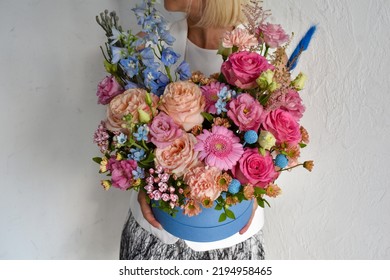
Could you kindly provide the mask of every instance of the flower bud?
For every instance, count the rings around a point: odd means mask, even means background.
[[[146,94],[145,101],[148,106],[152,106],[153,102],[149,92],[146,92]]]
[[[260,88],[264,90],[268,88],[269,86],[273,81],[274,73],[272,70],[268,69],[267,71],[262,72],[260,76],[256,79],[256,81]]]
[[[292,81],[291,85],[298,91],[302,90],[307,79],[307,76],[301,72],[302,73],[299,73],[297,77]]]
[[[260,133],[258,141],[259,145],[263,148],[267,150],[271,149],[276,143],[276,139],[273,134],[267,131],[263,130]]]
[[[147,112],[146,112],[142,109],[138,109],[139,119],[141,123],[149,123],[151,119],[151,118]]]
[[[218,50],[217,54],[219,54],[223,56],[224,57],[224,61],[232,52],[232,48],[227,48],[223,47],[223,45],[221,44]]]
[[[103,180],[102,179],[101,184],[105,190],[109,190],[111,186],[111,181],[107,180]]]

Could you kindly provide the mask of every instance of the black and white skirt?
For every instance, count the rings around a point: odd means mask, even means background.
[[[186,245],[185,241],[179,239],[175,244],[166,244],[162,242],[156,237],[140,227],[130,212],[123,229],[122,234],[120,248],[120,259],[123,260],[184,260],[264,260],[264,254],[262,231],[261,231],[245,241],[228,248],[211,250],[209,251],[195,251]]]

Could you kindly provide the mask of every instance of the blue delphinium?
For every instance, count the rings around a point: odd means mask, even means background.
[[[127,53],[127,49],[113,46],[111,46],[111,48],[112,58],[111,63],[115,64],[119,62],[121,59],[126,57],[128,52]]]
[[[191,73],[189,64],[185,61],[183,61],[177,68],[175,72],[180,75],[179,76],[180,80],[187,80],[191,77]]]
[[[137,58],[136,57],[132,57],[130,56],[125,59],[121,59],[120,62],[120,64],[130,78],[131,78],[137,75],[139,71],[139,63]]]
[[[170,66],[176,63],[180,55],[175,52],[174,51],[171,47],[166,47],[168,48],[163,48],[161,58],[161,60],[164,65],[169,67]]]

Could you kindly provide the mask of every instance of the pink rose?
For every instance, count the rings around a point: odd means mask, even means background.
[[[305,106],[303,105],[302,100],[298,92],[295,90],[290,89],[286,95],[285,98],[284,104],[282,104],[280,108],[288,112],[298,121],[299,121],[301,117],[302,117],[305,110]]]
[[[196,201],[201,203],[205,200],[209,200],[213,201],[217,199],[221,193],[221,189],[216,181],[221,174],[221,170],[215,167],[197,166],[188,171],[184,176],[184,180],[190,189],[190,198]]]
[[[238,126],[241,131],[245,131],[252,130],[258,131],[259,128],[262,121],[263,109],[260,103],[249,94],[245,93],[240,95],[235,99],[232,100],[229,104],[229,109],[227,114],[229,118],[233,120],[234,123]]]
[[[256,38],[252,33],[251,35],[247,29],[239,28],[235,28],[234,30],[230,32],[226,32],[222,40],[222,46],[225,48],[233,48],[233,46],[237,47],[239,51],[245,50],[249,50],[251,47],[255,47],[258,43]]]
[[[259,153],[257,148],[247,148],[233,171],[233,175],[243,184],[251,184],[258,187],[266,187],[270,183],[276,180],[280,173],[275,170],[272,157],[268,151],[266,153],[264,157]]]
[[[194,126],[202,124],[203,120],[204,120],[201,114],[204,110],[205,106],[205,100],[199,87],[193,83],[188,81],[179,81],[168,84],[163,94],[160,99],[160,104],[159,109],[168,115],[179,125],[187,131],[191,130]]]
[[[213,82],[209,84],[201,87],[201,89],[202,93],[205,98],[206,104],[205,111],[211,114],[216,114],[217,112],[215,105],[218,99],[218,95],[219,91],[223,89],[223,87],[227,87],[229,90],[229,86],[225,84],[218,82]]]
[[[182,136],[183,130],[174,122],[172,118],[165,114],[166,113],[161,112],[155,117],[149,127],[150,131],[149,131],[151,138],[151,142],[156,145],[157,148],[164,148],[170,145],[173,141]]]
[[[194,146],[196,143],[196,139],[194,135],[187,133],[183,133],[182,137],[177,139],[170,145],[164,148],[155,148],[155,164],[161,166],[170,173],[173,173],[180,177],[190,168],[194,166],[198,163],[198,152],[194,152]]]
[[[296,145],[301,139],[300,127],[298,123],[294,117],[288,112],[281,109],[277,109],[267,113],[265,117],[264,121],[261,126],[266,130],[270,132],[274,135],[276,139],[276,143],[279,144],[285,142],[291,145]]]
[[[157,108],[158,98],[155,94],[151,94],[153,113],[149,105],[147,105],[146,100],[147,92],[143,89],[133,88],[135,89],[127,89],[124,93],[119,95],[112,99],[107,109],[107,118],[106,125],[109,130],[114,131],[120,131],[124,122],[123,117],[129,114],[132,115],[132,119],[133,123],[139,123],[139,109],[141,109],[151,117],[157,113]]]
[[[110,158],[107,168],[111,173],[112,177],[112,186],[118,188],[122,190],[125,190],[131,187],[133,183],[133,176],[132,171],[137,169],[137,162],[133,160],[121,160],[119,161],[114,158]]]
[[[96,95],[98,96],[98,104],[102,104],[105,105],[109,103],[114,97],[122,93],[123,89],[116,80],[113,76],[108,77],[107,75],[98,85],[97,91]]]
[[[260,25],[258,32],[259,31],[263,34],[262,38],[265,43],[270,47],[272,48],[276,48],[287,42],[289,40],[289,36],[287,35],[283,29],[280,24],[274,24],[269,23]]]
[[[256,79],[260,76],[261,73],[269,69],[273,69],[273,65],[269,64],[266,58],[255,52],[241,51],[242,52],[237,52],[230,55],[227,61],[224,62],[221,67],[221,71],[228,83],[236,86],[242,89],[249,89],[257,87]]]

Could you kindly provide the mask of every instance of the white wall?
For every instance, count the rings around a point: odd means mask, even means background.
[[[99,153],[92,141],[92,135],[98,123],[104,116],[104,108],[96,103],[95,91],[97,83],[105,76],[99,47],[104,41],[104,33],[94,21],[95,15],[105,9],[122,9],[120,13],[126,26],[134,25],[134,20],[127,11],[135,1],[117,0],[73,0],[69,1],[31,0],[16,1],[2,0],[0,4],[0,86],[1,100],[0,121],[2,129],[0,145],[0,259],[117,259],[121,229],[128,210],[127,195],[117,190],[104,192],[99,185],[98,166],[90,160]],[[268,259],[390,259],[390,225],[387,217],[390,212],[388,172],[390,126],[388,108],[390,101],[389,62],[390,20],[390,0],[348,0],[340,1],[318,0],[265,0],[265,6],[273,10],[273,22],[283,24],[287,30],[297,32],[292,46],[313,22],[320,25],[311,48],[302,58],[296,71],[304,71],[311,77],[302,95],[308,109],[301,123],[311,132],[311,144],[303,151],[303,158],[315,159],[315,169],[312,174],[300,169],[283,175],[278,182],[284,191],[281,197],[271,201],[272,209],[267,209],[264,231]]]

